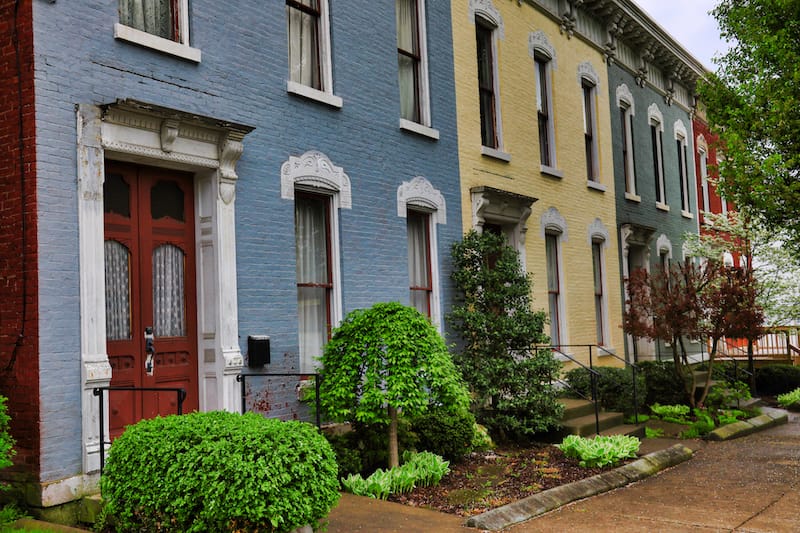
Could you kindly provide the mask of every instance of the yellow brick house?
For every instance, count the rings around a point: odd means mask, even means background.
[[[566,2],[529,0],[453,0],[452,7],[459,159],[461,172],[462,218],[464,228],[502,232],[520,253],[525,269],[533,275],[534,307],[548,312],[552,344],[562,346],[561,351],[587,363],[591,345],[595,364],[618,365],[621,361],[606,354],[606,350],[621,355],[624,345],[615,212],[615,198],[606,65],[603,47],[575,31],[583,24],[591,35],[592,20],[580,20]]]

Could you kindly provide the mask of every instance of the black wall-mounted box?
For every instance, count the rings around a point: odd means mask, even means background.
[[[252,368],[259,368],[270,363],[270,337],[266,335],[248,335],[248,350],[247,354],[248,358],[248,366]]]

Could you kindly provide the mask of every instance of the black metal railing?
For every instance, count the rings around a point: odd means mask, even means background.
[[[100,473],[102,474],[104,467],[106,446],[111,444],[111,440],[105,441],[105,426],[104,422],[105,416],[105,400],[104,402],[105,391],[111,392],[116,391],[151,392],[175,392],[177,395],[177,415],[183,414],[183,403],[187,395],[186,390],[182,388],[158,387],[138,387],[116,386],[108,386],[106,387],[94,387],[93,394],[99,398],[99,432],[100,454]]]
[[[252,377],[312,377],[314,382],[315,390],[315,419],[318,429],[321,429],[320,383],[321,375],[317,373],[283,373],[261,372],[249,372],[247,373],[242,373],[236,376],[236,381],[241,383],[241,411],[243,415],[247,410],[247,397],[246,382],[247,378]]]
[[[594,407],[595,423],[596,434],[600,434],[599,410],[598,385],[598,381],[601,374],[591,367],[586,365],[560,349],[570,347],[566,345],[553,345],[551,346],[537,346],[536,349],[548,349],[568,359],[589,372],[590,377],[591,397],[591,401]],[[571,386],[563,380],[558,380],[561,384],[570,388],[580,396],[586,399],[584,395]]]

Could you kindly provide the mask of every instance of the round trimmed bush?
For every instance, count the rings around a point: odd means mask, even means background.
[[[412,427],[419,439],[419,448],[441,456],[452,462],[457,462],[470,452],[475,438],[475,419],[471,412],[465,409],[454,409],[443,406],[433,406],[425,413],[413,420]]]
[[[330,445],[314,426],[300,422],[285,422],[252,413],[243,415],[217,411],[143,420],[131,426],[112,444],[101,482],[106,514],[112,516],[118,531],[173,531],[177,532],[234,531],[286,532],[308,524],[313,525],[328,514],[339,498],[336,460]]]

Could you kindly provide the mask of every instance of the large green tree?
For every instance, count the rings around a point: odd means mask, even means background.
[[[720,165],[720,189],[727,198],[744,207],[770,227],[785,230],[788,239],[785,243],[797,253],[800,249],[800,116],[800,0],[721,0],[712,13],[719,23],[722,36],[733,45],[726,54],[715,59],[719,69],[699,86],[700,97],[706,106],[709,122],[719,137],[725,156]]]

